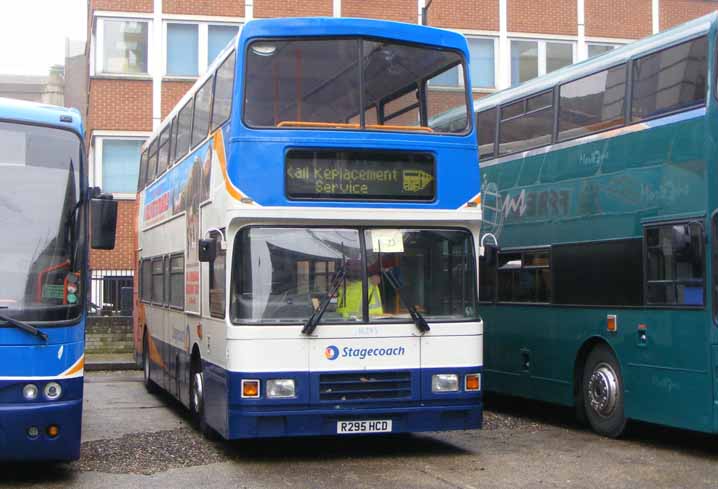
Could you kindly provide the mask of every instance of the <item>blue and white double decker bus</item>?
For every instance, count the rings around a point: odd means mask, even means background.
[[[79,111],[7,99],[0,99],[0,227],[4,236],[0,241],[0,398],[0,460],[71,460],[79,458],[83,385],[85,305],[88,282],[87,266],[88,244],[96,248],[111,249],[114,245],[114,230],[116,219],[116,202],[100,197],[98,189],[88,189],[86,164],[83,152],[83,129]],[[92,243],[87,237],[92,217]]]
[[[480,210],[477,194],[480,186],[465,39],[456,33],[414,25],[372,20],[312,18],[250,21],[179,103],[144,147],[141,159],[138,254],[139,295],[136,310],[136,351],[149,389],[161,387],[186,405],[203,431],[229,439],[305,435],[408,432],[477,428],[481,426],[482,323],[477,310],[477,265]],[[463,117],[442,117],[449,108]]]

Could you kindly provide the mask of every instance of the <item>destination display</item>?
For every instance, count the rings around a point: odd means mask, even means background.
[[[411,201],[430,202],[435,199],[435,163],[432,154],[400,151],[352,150],[291,150],[287,153],[285,161],[285,186],[287,198],[297,200],[362,200]]]

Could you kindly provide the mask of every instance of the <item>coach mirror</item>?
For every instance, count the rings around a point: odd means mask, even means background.
[[[90,229],[91,233],[91,248],[101,250],[112,250],[115,246],[118,205],[113,199],[112,195],[106,194],[102,194],[98,188],[91,189],[90,211],[91,225]]]
[[[496,263],[499,249],[496,237],[492,233],[487,233],[482,236],[481,240],[479,260],[481,265],[490,266],[494,266]],[[494,241],[492,243],[486,241]]]
[[[217,240],[213,239],[200,239],[198,246],[198,254],[200,262],[213,262],[217,255],[217,250],[218,244]]]

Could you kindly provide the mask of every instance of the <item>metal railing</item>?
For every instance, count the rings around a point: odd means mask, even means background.
[[[90,315],[113,316],[131,316],[133,311],[133,288],[134,270],[92,270],[91,275],[90,298]]]

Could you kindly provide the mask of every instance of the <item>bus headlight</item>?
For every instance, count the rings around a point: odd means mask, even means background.
[[[60,384],[56,382],[51,382],[46,384],[44,388],[44,395],[47,399],[52,401],[56,400],[60,398],[62,394],[62,388]]]
[[[458,392],[458,375],[454,374],[436,374],[432,376],[432,392],[436,393],[449,392]]]
[[[295,397],[295,383],[293,379],[271,379],[267,381],[266,388],[267,398],[291,398]]]
[[[31,401],[37,399],[39,392],[39,390],[37,386],[33,384],[28,384],[23,387],[22,395],[26,400]]]

